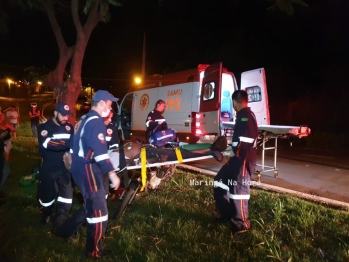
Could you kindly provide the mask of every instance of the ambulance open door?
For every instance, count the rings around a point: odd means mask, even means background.
[[[254,113],[256,117],[257,123],[259,125],[270,125],[270,120],[268,102],[268,98],[266,81],[265,72],[264,68],[262,68],[244,72],[241,75],[241,90],[245,90],[248,94],[248,105]]]
[[[202,82],[201,87],[200,108],[200,112],[195,115],[193,121],[195,125],[195,135],[200,137],[200,142],[207,142],[212,141],[221,134],[220,125],[220,109],[221,93],[222,71],[222,63],[221,62],[210,65],[206,68]]]

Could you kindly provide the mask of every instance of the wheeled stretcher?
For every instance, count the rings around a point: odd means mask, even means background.
[[[310,128],[306,126],[292,126],[270,125],[258,125],[259,134],[258,141],[258,146],[262,146],[262,160],[261,164],[257,164],[257,167],[260,167],[260,169],[256,168],[256,172],[259,182],[261,179],[261,174],[265,172],[273,172],[276,179],[278,177],[277,160],[277,146],[278,138],[288,139],[293,137],[296,138],[300,138],[308,136],[311,132]],[[274,150],[274,158],[273,160],[274,166],[265,166],[265,150]],[[236,124],[232,122],[223,122],[222,124],[224,132],[229,133],[232,137],[233,132],[231,132]],[[274,146],[266,147],[267,141],[274,139]]]

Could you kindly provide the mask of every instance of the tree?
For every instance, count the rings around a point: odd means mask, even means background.
[[[57,102],[66,102],[70,107],[73,115],[72,123],[75,122],[76,115],[75,104],[80,93],[82,84],[81,77],[81,72],[82,64],[86,48],[91,34],[93,30],[100,21],[105,22],[109,21],[110,17],[109,10],[110,5],[118,6],[122,5],[118,1],[112,0],[88,0],[84,1],[83,12],[87,15],[86,19],[81,19],[79,15],[81,8],[78,0],[73,0],[69,1],[65,0],[20,0],[19,4],[23,6],[27,5],[32,9],[38,9],[46,12],[56,40],[59,50],[59,56],[56,68],[48,73],[47,78],[47,83],[50,89],[54,91],[55,97]],[[61,11],[65,11],[70,10],[76,32],[76,37],[75,44],[71,46],[67,45],[62,33],[62,29],[57,20],[56,13]],[[64,78],[66,69],[69,73],[68,78]],[[69,65],[69,69],[66,68]]]

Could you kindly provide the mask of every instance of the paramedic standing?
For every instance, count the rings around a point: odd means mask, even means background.
[[[248,98],[246,91],[238,90],[233,93],[232,97],[234,110],[237,112],[232,144],[234,155],[219,171],[214,180],[214,196],[217,208],[221,216],[215,220],[220,223],[228,222],[231,223],[233,233],[250,229],[250,222],[248,218],[248,201],[250,197],[250,177],[254,171],[256,162],[256,146],[258,135],[258,128],[254,114],[248,106],[247,108]]]
[[[84,199],[85,214],[87,222],[86,256],[96,258],[107,256],[109,252],[104,250],[102,239],[106,230],[108,219],[108,213],[106,197],[106,190],[103,184],[103,176],[108,174],[111,182],[111,186],[115,189],[119,188],[120,180],[116,173],[108,155],[108,149],[106,139],[106,127],[104,124],[103,118],[108,116],[110,112],[112,103],[118,100],[105,90],[98,90],[95,94],[92,100],[92,108],[85,116],[76,132],[74,139],[71,171],[74,180],[81,192]],[[75,221],[79,221],[78,216]]]
[[[155,106],[154,110],[149,113],[147,117],[146,124],[147,128],[146,133],[146,140],[148,144],[149,138],[153,133],[160,131],[168,129],[168,125],[167,124],[164,115],[163,117],[163,113],[165,109],[165,102],[162,100],[158,100],[155,105]]]
[[[68,218],[72,203],[73,189],[71,179],[71,175],[65,167],[63,160],[63,156],[65,153],[70,151],[71,141],[73,138],[74,127],[68,122],[68,118],[71,113],[69,107],[66,103],[58,103],[55,108],[54,116],[46,122],[39,125],[38,128],[38,133],[39,151],[42,157],[42,161],[39,174],[38,189],[38,197],[41,208],[40,208],[43,214],[42,223],[46,224],[50,222],[53,211],[54,203],[58,192],[57,204],[57,213],[54,222],[55,226],[61,224]],[[59,191],[56,192],[56,187]]]

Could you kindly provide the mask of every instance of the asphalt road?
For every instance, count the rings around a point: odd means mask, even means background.
[[[278,177],[274,179],[274,172],[261,172],[261,182],[268,184],[309,194],[349,203],[349,156],[347,153],[333,152],[329,152],[299,148],[293,148],[279,148],[278,151],[277,163]],[[226,157],[222,163],[212,159],[190,162],[190,165],[205,170],[217,172],[221,169],[219,168],[230,158]],[[274,157],[268,153],[265,157],[265,165],[274,167]],[[258,155],[257,164],[261,164],[261,151]],[[253,175],[252,179],[257,181],[257,175]],[[261,170],[261,167],[257,166],[257,170]]]

